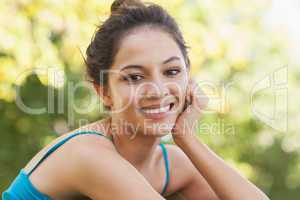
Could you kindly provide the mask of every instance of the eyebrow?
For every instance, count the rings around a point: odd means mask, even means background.
[[[126,69],[133,68],[139,68],[140,69],[144,67],[140,65],[127,65],[121,69],[121,71]],[[162,62],[162,64],[166,64],[174,60],[180,60],[180,58],[176,56],[173,56],[171,57],[166,60]]]

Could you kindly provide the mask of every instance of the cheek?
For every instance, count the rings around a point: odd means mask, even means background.
[[[176,97],[177,104],[174,108],[174,115],[176,115],[180,114],[183,110],[185,102],[186,96],[186,94],[188,83],[186,79],[181,79],[183,80],[178,80],[175,85],[171,88],[172,94],[175,98]]]
[[[135,93],[134,89],[125,87],[120,87],[119,89],[114,91],[113,98],[113,103],[115,108],[120,110],[125,111],[131,108],[134,104],[135,97]]]
[[[176,96],[179,100],[180,101],[185,98],[187,89],[187,80],[183,79],[181,80],[179,80],[173,83],[170,88],[172,95]]]

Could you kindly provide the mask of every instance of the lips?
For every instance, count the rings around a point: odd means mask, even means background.
[[[172,105],[174,104],[172,103],[170,104],[169,104],[165,106],[159,107],[155,106],[143,108],[142,107],[142,111],[148,113],[161,113],[166,112],[170,110]]]
[[[170,106],[170,104],[175,104],[174,99],[173,99],[170,101],[171,100],[164,102],[163,106],[161,102],[159,103],[151,104],[143,106],[141,106],[141,109],[157,109],[162,108],[168,106]]]
[[[146,118],[154,120],[158,120],[163,119],[170,115],[171,114],[171,110],[174,105],[174,103],[173,102],[163,106],[159,107],[156,105],[157,106],[152,105],[152,106],[141,108],[140,111],[143,115]]]

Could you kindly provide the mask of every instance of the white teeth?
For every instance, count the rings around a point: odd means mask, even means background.
[[[167,112],[170,108],[170,106],[167,106],[163,107],[155,109],[142,109],[143,112],[148,113],[158,113]]]

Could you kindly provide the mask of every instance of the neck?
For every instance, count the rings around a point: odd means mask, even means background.
[[[133,133],[128,130],[124,131],[118,130],[111,130],[111,137],[112,135],[114,145],[119,154],[125,159],[129,162],[139,171],[141,171],[149,167],[154,160],[154,153],[157,146],[160,142],[160,137],[156,137],[158,136],[144,134],[143,132],[137,132],[135,136],[131,137],[134,133]]]

